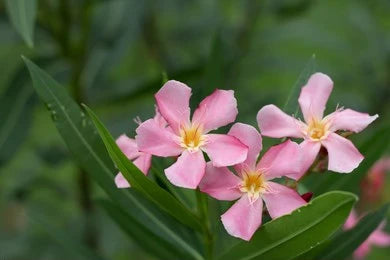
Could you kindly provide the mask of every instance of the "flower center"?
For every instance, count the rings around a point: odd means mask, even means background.
[[[319,141],[323,139],[323,138],[327,136],[329,127],[326,121],[324,120],[319,120],[313,119],[309,122],[307,130],[307,134],[310,139],[314,141]]]
[[[204,144],[206,139],[204,134],[203,136],[202,131],[202,127],[198,125],[197,126],[193,125],[188,126],[190,127],[185,127],[181,128],[180,133],[180,143],[181,147],[185,148],[191,151],[196,151]]]
[[[239,188],[241,192],[246,193],[251,201],[253,202],[257,200],[262,192],[266,189],[266,183],[260,171],[245,171],[243,172],[242,173],[242,181]]]

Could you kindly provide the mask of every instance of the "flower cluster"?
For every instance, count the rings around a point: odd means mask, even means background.
[[[167,82],[155,95],[157,108],[155,117],[140,124],[136,131],[135,140],[123,135],[116,141],[124,153],[145,175],[149,171],[152,156],[169,157],[177,157],[177,161],[165,170],[166,177],[172,184],[181,187],[200,190],[219,200],[238,200],[221,217],[222,222],[229,234],[248,241],[262,223],[263,201],[271,218],[276,218],[292,212],[306,203],[296,190],[271,180],[283,177],[299,180],[308,170],[313,163],[322,147],[326,149],[329,158],[328,169],[336,172],[349,173],[359,165],[363,157],[350,140],[340,135],[340,131],[359,132],[376,119],[377,115],[373,116],[348,109],[339,109],[327,116],[323,116],[325,106],[333,87],[333,83],[329,77],[321,73],[317,73],[311,76],[307,84],[303,87],[298,101],[302,111],[305,122],[299,120],[286,114],[274,105],[267,105],[259,110],[257,120],[261,134],[252,126],[241,123],[235,123],[227,134],[217,134],[212,131],[234,122],[238,113],[237,103],[232,90],[216,90],[202,101],[191,117],[189,103],[192,89],[180,82],[172,80]],[[272,147],[259,159],[259,154],[262,149],[262,135],[275,138],[291,137],[304,139],[299,145],[288,139],[282,143]],[[118,187],[123,188],[130,186],[119,172],[115,180]],[[207,163],[203,153],[207,153]]]

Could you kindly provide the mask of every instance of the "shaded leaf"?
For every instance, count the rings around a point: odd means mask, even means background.
[[[26,136],[28,135],[31,122],[34,102],[33,90],[30,85],[26,84],[26,77],[27,71],[23,71],[23,73],[17,73],[15,78],[11,82],[7,90],[0,97],[0,116],[1,120],[0,129],[0,167],[5,161],[9,160],[23,142]]]
[[[33,37],[37,8],[37,0],[6,0],[6,5],[10,19],[13,25],[18,32],[29,47],[33,47],[34,43],[33,42]]]
[[[380,224],[386,216],[390,204],[386,204],[378,210],[374,212],[370,213],[363,217],[355,227],[345,232],[341,233],[333,239],[326,249],[321,252],[316,259],[330,260],[335,259],[343,259],[351,255],[369,236]]]
[[[74,237],[69,236],[66,231],[57,228],[44,219],[44,217],[35,214],[29,216],[32,223],[39,226],[44,231],[45,231],[50,238],[64,248],[68,252],[76,257],[82,257],[82,259],[98,260],[102,260],[106,258],[104,258],[92,251],[81,243],[81,241],[77,241]]]
[[[144,225],[131,216],[122,210],[113,203],[107,200],[100,200],[99,203],[105,210],[108,215],[118,224],[120,228],[132,238],[135,243],[136,243],[141,247],[145,249],[145,251],[156,256],[159,259],[182,259],[186,257],[188,258],[188,255],[184,252],[179,251],[179,247],[174,246],[176,245],[171,244],[157,236],[144,227]]]
[[[275,260],[279,259],[284,260],[293,258],[308,251],[325,240],[330,236],[342,225],[349,214],[357,198],[354,194],[338,191],[333,191],[322,195],[311,201],[308,205],[296,210],[292,213],[269,222],[262,226],[255,234],[250,242],[241,242],[218,258],[224,260],[274,259]]]

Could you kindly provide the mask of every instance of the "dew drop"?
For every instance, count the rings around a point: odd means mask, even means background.
[[[56,112],[57,111],[52,110],[51,112],[51,116],[53,121],[57,121],[58,120],[58,116]]]
[[[44,103],[46,107],[48,110],[52,110],[52,106],[53,108],[52,104],[48,103]]]

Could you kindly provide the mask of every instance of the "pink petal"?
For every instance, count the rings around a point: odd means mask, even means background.
[[[248,147],[242,143],[236,138],[232,136],[225,135],[219,134],[208,134],[206,143],[202,148],[208,155],[210,159],[215,167],[231,166],[236,164],[241,163],[247,158],[248,151]]]
[[[358,218],[355,210],[353,208],[345,223],[344,224],[343,229],[348,230],[354,227],[358,222]]]
[[[257,116],[257,120],[260,131],[262,135],[271,137],[275,138],[290,137],[302,138],[303,136],[302,127],[303,129],[304,124],[298,120],[284,113],[284,112],[274,105],[268,105],[259,110]]]
[[[236,172],[240,172],[240,170],[243,166],[245,167],[254,168],[256,163],[257,158],[262,148],[262,138],[258,131],[252,126],[245,124],[239,123],[235,123],[229,131],[228,135],[235,137],[248,147],[248,152],[247,159],[242,163],[235,165]]]
[[[289,214],[296,209],[306,204],[306,201],[302,199],[300,195],[294,190],[274,182],[267,182],[269,192],[264,192],[262,196],[265,203],[270,216],[274,219],[284,215]]]
[[[300,171],[301,163],[301,154],[299,145],[291,140],[288,140],[283,143],[272,147],[266,152],[260,160],[256,168],[261,170],[264,174],[265,179],[268,180],[285,176],[288,174],[298,174]]]
[[[357,133],[364,129],[378,117],[378,115],[371,116],[366,113],[361,113],[350,109],[346,109],[341,111],[337,111],[326,117],[331,121],[330,131],[344,130],[351,131]]]
[[[139,156],[139,153],[137,145],[135,139],[130,138],[124,134],[117,138],[116,143],[120,149],[126,156],[129,160],[132,160],[138,156]]]
[[[151,166],[151,160],[152,156],[149,154],[143,153],[139,153],[141,154],[138,158],[133,161],[134,165],[136,165],[146,176]],[[115,180],[116,186],[119,188],[129,188],[130,186],[130,184],[128,182],[120,172],[116,175]]]
[[[222,90],[216,89],[212,94],[207,97],[200,103],[199,107],[195,110],[192,121],[195,124],[201,124],[205,133],[218,128],[226,125],[235,121],[235,119],[238,113],[237,106],[237,102],[234,96],[234,91],[230,90]]]
[[[119,188],[129,188],[130,186],[130,185],[127,181],[122,174],[122,173],[119,172],[116,176],[115,179],[115,183],[118,189]]]
[[[262,220],[262,213],[263,203],[261,199],[257,199],[255,202],[251,203],[248,197],[244,195],[229,209],[220,217],[225,228],[230,235],[249,241],[255,232],[261,224]]]
[[[380,174],[378,173],[385,173],[388,171],[390,171],[390,157],[385,157],[375,162],[375,163],[371,168],[369,172],[370,175],[375,175],[372,177],[376,177],[379,178],[379,176],[375,176]]]
[[[301,159],[302,157],[300,171],[296,174],[292,174],[286,175],[289,177],[296,180],[300,179],[307,171],[312,165],[316,158],[319,152],[321,147],[321,143],[319,142],[315,142],[308,140],[306,140],[301,143],[300,142],[301,152]]]
[[[157,122],[153,119],[149,119],[140,125],[136,130],[137,135],[136,140],[138,147],[140,151],[163,157],[174,156],[180,155],[183,150],[178,143],[177,140],[178,137],[176,136],[166,128],[159,126]]]
[[[371,251],[371,247],[369,243],[366,241],[365,240],[354,252],[354,258],[360,260],[364,259],[369,252]]]
[[[373,245],[384,247],[386,246],[390,246],[390,235],[386,233],[381,230],[378,229],[374,231],[369,238],[370,243],[375,244]]]
[[[189,101],[191,94],[191,90],[188,86],[183,83],[173,80],[169,80],[171,81],[166,82],[162,88],[155,94],[155,98],[157,103],[158,109],[162,115],[166,120],[171,128],[178,134],[181,125],[189,123],[190,113]]]
[[[159,126],[163,127],[167,127],[168,123],[165,119],[161,114],[159,111],[157,106],[155,106],[155,115],[153,119],[156,121]]]
[[[306,122],[309,122],[312,117],[313,117],[319,120],[323,118],[323,113],[325,109],[327,101],[333,88],[333,83],[331,79],[326,75],[322,73],[314,73],[309,79],[306,85],[302,89],[298,101],[299,103]]]
[[[185,150],[175,163],[171,166],[165,170],[166,176],[171,183],[177,186],[186,188],[195,189],[198,185],[204,175],[205,171],[206,162],[201,151],[195,152],[190,152]]]
[[[138,167],[141,170],[139,171],[143,172],[146,176],[150,168],[151,164],[152,155],[145,153],[141,153],[141,154],[138,158],[133,161],[134,165]]]
[[[199,185],[200,190],[219,200],[236,200],[241,196],[241,192],[239,191],[238,186],[242,180],[235,175],[226,167],[222,167],[218,168],[213,166],[211,162],[206,163],[206,169],[205,174],[202,180]]]
[[[351,141],[339,135],[334,133],[330,133],[326,139],[321,142],[327,148],[329,160],[328,165],[328,169],[332,171],[343,173],[349,173],[359,166],[360,163],[364,158],[356,148]]]

